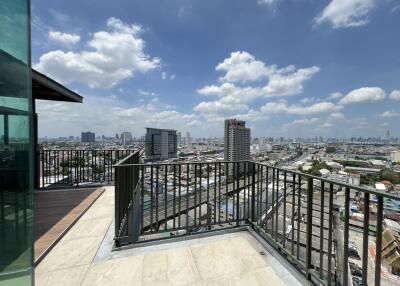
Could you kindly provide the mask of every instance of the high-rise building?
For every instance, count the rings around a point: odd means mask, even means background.
[[[190,132],[187,132],[186,135],[186,145],[189,146],[190,145],[192,140],[191,141],[191,137]]]
[[[82,132],[81,135],[81,142],[84,143],[94,143],[95,141],[95,133],[93,132],[88,131],[86,132]]]
[[[177,144],[178,146],[182,144],[182,141],[181,132],[177,132]]]
[[[250,160],[250,129],[245,127],[245,121],[242,121],[234,119],[226,119],[225,122],[224,150],[224,161],[237,161]]]
[[[121,139],[122,143],[124,146],[130,144],[132,141],[132,133],[130,132],[123,132],[121,135]]]
[[[177,137],[176,130],[164,129],[150,128],[146,128],[145,145],[146,159],[150,161],[163,160],[171,158],[177,158]]]

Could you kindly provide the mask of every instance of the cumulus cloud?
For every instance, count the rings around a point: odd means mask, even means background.
[[[201,102],[194,110],[202,112],[213,110],[217,113],[220,107],[223,111],[234,110],[246,110],[250,108],[246,105],[257,99],[278,96],[287,96],[299,94],[303,91],[304,82],[312,78],[319,71],[319,67],[314,66],[312,67],[298,69],[292,65],[280,69],[275,65],[268,65],[264,62],[257,59],[249,53],[244,51],[230,53],[230,56],[216,66],[216,70],[225,74],[219,79],[220,84],[207,85],[197,90],[200,95],[207,96],[214,96],[219,99],[207,102]],[[232,104],[232,107],[227,106]]]
[[[327,98],[329,100],[338,99],[344,96],[343,95],[343,94],[339,92],[333,92],[335,93],[331,93]]]
[[[80,40],[80,35],[76,34],[70,34],[57,31],[49,31],[48,34],[49,39],[55,42],[66,45],[75,44],[79,42]]]
[[[395,90],[391,92],[389,96],[389,98],[395,100],[400,101],[400,90]]]
[[[40,57],[39,62],[34,65],[34,68],[63,83],[77,82],[85,84],[92,88],[109,88],[114,86],[122,81],[133,77],[138,73],[145,73],[160,67],[160,59],[156,57],[152,58],[144,52],[145,42],[140,36],[142,32],[142,28],[138,25],[127,24],[116,18],[110,18],[107,22],[107,30],[95,32],[86,45],[91,49],[77,52],[57,50],[48,52],[44,54]]]
[[[363,88],[356,89],[350,92],[342,98],[339,102],[339,104],[351,104],[355,103],[372,102],[376,102],[385,99],[386,95],[384,90],[378,87],[361,87]]]
[[[293,115],[309,115],[327,113],[336,112],[342,109],[342,106],[338,106],[330,102],[322,102],[313,104],[309,106],[295,105],[289,105],[284,102],[269,102],[262,106],[260,110],[261,111],[267,114],[276,114],[285,113]]]
[[[319,118],[304,118],[300,119],[297,119],[283,125],[283,128],[287,128],[295,126],[299,126],[314,125],[319,122]]]
[[[396,117],[400,116],[400,112],[392,111],[387,111],[383,112],[384,113],[378,115],[379,117],[386,118]]]
[[[145,133],[145,127],[152,126],[162,128],[169,128],[173,127],[182,130],[186,130],[191,126],[202,131],[202,125],[199,124],[198,117],[191,113],[187,113],[179,112],[171,106],[159,101],[153,101],[151,97],[146,97],[143,103],[138,105],[129,104],[113,96],[106,97],[90,95],[84,95],[85,100],[84,104],[54,102],[50,101],[39,101],[37,105],[37,111],[40,115],[39,126],[39,131],[45,130],[47,134],[40,134],[40,136],[45,135],[61,136],[79,134],[83,130],[90,130],[95,132],[100,135],[104,134],[109,135],[128,130],[133,132],[135,136],[141,135]],[[58,124],[54,124],[54,118],[58,118]]]
[[[248,106],[247,105],[238,103],[239,104],[229,104],[218,101],[212,101],[208,102],[202,102],[195,106],[194,109],[196,111],[206,113],[217,113],[238,112],[242,112],[248,110]]]
[[[364,25],[368,24],[368,16],[371,11],[376,5],[377,0],[332,0],[324,9],[315,19],[315,21],[318,25],[324,22],[329,22],[333,28],[344,28],[364,26]]]
[[[261,5],[263,4],[270,5],[275,3],[279,0],[258,0],[257,3]]]
[[[232,52],[229,58],[227,58],[221,63],[216,66],[216,70],[219,71],[225,72],[225,75],[218,80],[225,82],[238,82],[257,81],[261,79],[266,78],[270,72],[265,63],[259,60],[256,60],[254,56],[244,51],[242,52],[238,51],[236,52]]]

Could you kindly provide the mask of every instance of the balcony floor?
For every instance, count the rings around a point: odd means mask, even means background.
[[[112,223],[114,212],[114,195],[113,188],[107,188],[103,194],[69,231],[36,268],[36,285],[172,285],[303,285],[283,262],[270,251],[251,233],[247,231],[234,232],[168,242],[163,241],[152,245],[111,252],[112,228],[109,228]]]

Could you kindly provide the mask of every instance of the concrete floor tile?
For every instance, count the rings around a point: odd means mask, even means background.
[[[123,285],[142,286],[142,278],[143,256],[132,256],[130,257],[122,258],[105,261],[91,264],[87,273],[82,282],[81,286],[104,286]]]
[[[80,284],[88,269],[90,265],[86,265],[82,266],[78,266],[50,272],[39,272],[35,273],[35,286],[51,286],[55,285],[60,286],[71,286],[80,285]]]

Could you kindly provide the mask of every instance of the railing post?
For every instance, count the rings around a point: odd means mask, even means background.
[[[381,273],[382,251],[382,234],[383,212],[383,196],[379,194],[378,198],[377,213],[377,221],[376,242],[376,251],[375,272],[375,286],[380,286],[381,284]]]
[[[311,268],[312,240],[312,218],[313,196],[313,180],[312,178],[308,178],[307,191],[307,215],[306,236],[306,276],[307,280],[311,280],[311,275],[309,272]]]
[[[253,161],[251,170],[252,172],[252,184],[251,201],[251,221],[254,222],[256,221],[255,216],[255,164]]]

